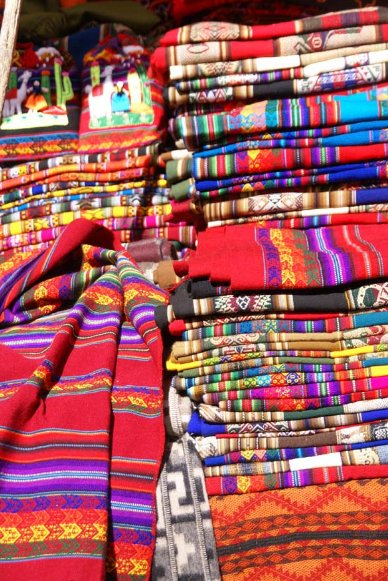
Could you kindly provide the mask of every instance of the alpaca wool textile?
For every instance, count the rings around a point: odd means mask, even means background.
[[[114,220],[105,220],[103,226],[113,230],[118,230],[119,238],[122,243],[126,243],[142,239],[166,238],[173,241],[178,240],[184,245],[191,247],[195,246],[196,232],[193,226],[187,226],[185,223],[176,225],[167,225],[159,227],[143,229],[137,228],[128,230],[128,224],[125,224],[124,229],[119,230]],[[57,238],[64,230],[66,226],[57,227],[45,229],[41,231],[31,232],[10,236],[5,240],[0,242],[0,253],[8,254],[12,254],[15,248],[21,252],[28,252],[32,250],[39,250],[48,248],[51,242]]]
[[[157,524],[156,541],[151,578],[156,580],[175,581],[196,579],[204,581],[216,581],[220,579],[219,569],[209,505],[201,461],[195,449],[192,439],[187,433],[187,425],[191,415],[191,404],[188,397],[178,393],[169,383],[169,378],[165,376],[165,389],[166,395],[164,404],[166,433],[168,438],[165,453],[165,462],[159,477],[157,489]]]
[[[306,319],[265,318],[264,316],[260,318],[247,318],[243,320],[238,319],[234,320],[205,321],[187,322],[181,331],[183,340],[191,340],[247,333],[327,333],[345,331],[376,325],[386,325],[388,322],[388,313],[385,311],[375,311],[377,312],[361,313],[337,317],[333,317],[317,319]],[[169,330],[172,335],[174,334],[174,328],[172,325]],[[179,321],[176,325],[178,328]]]
[[[182,281],[173,287],[169,305],[156,310],[158,326],[167,328],[177,340],[171,346],[167,369],[175,372],[173,387],[191,398],[194,410],[187,428],[203,461],[211,460],[204,473],[208,495],[242,495],[269,490],[387,477],[387,338],[385,318],[387,308],[384,234],[388,208],[385,196],[387,181],[386,150],[386,8],[380,11],[356,10],[267,27],[210,22],[185,26],[165,34],[151,61],[158,74],[170,77],[166,95],[173,113],[168,127],[180,153],[165,159],[174,216],[187,207],[203,212],[206,229],[198,234],[197,247],[172,266]],[[244,578],[267,578],[264,570],[251,572],[247,565]]]
[[[368,442],[368,446],[373,446],[380,440],[387,440],[387,421],[380,421],[362,425],[344,427],[317,431],[309,430],[298,434],[287,432],[270,432],[259,434],[220,434],[196,438],[196,447],[201,457],[224,455],[231,452],[261,449],[266,450],[275,450],[289,448],[297,449],[302,448],[310,448],[354,444],[364,444]],[[231,486],[235,488],[235,493],[244,493],[243,486],[236,490],[236,481],[232,481]],[[220,485],[219,480],[214,485]],[[273,488],[278,487],[275,482]],[[382,472],[384,467],[379,467]],[[335,472],[330,475],[335,477]],[[238,486],[243,483],[237,482]],[[301,482],[300,486],[306,485]],[[227,486],[227,480],[224,485]],[[365,472],[364,477],[367,477]]]
[[[194,579],[206,581],[218,581],[220,577],[209,505],[202,466],[191,439],[186,432],[179,440],[167,444],[167,458],[158,481],[157,498],[158,515],[156,544],[151,578],[157,581],[190,581]]]
[[[388,147],[386,143],[359,146],[346,146],[326,147],[292,148],[257,149],[253,148],[233,154],[218,155],[210,157],[193,159],[193,177],[197,180],[202,180],[226,176],[258,174],[302,168],[306,169],[324,166],[331,166],[337,164],[353,164],[382,159],[387,156]]]
[[[191,387],[189,382],[180,385],[187,385],[188,394],[195,400],[202,400],[206,403],[227,400],[251,399],[255,392],[249,390],[258,389],[268,391],[269,396],[286,398],[291,396],[297,397],[298,391],[305,391],[309,395],[304,397],[311,397],[334,396],[340,394],[351,393],[351,382],[354,382],[355,391],[357,391],[357,386],[362,387],[359,391],[372,391],[380,387],[370,385],[368,379],[372,377],[378,377],[387,374],[388,370],[387,366],[377,366],[366,369],[359,369],[346,372],[322,372],[318,373],[293,371],[254,375],[233,381],[226,381],[214,383],[198,384]],[[313,393],[316,388],[319,393]],[[217,394],[214,401],[213,394]]]
[[[376,324],[386,324],[388,315],[384,309],[380,309],[357,314],[341,313],[327,313],[324,317],[310,313],[300,315],[292,313],[257,315],[244,315],[232,317],[228,316],[212,318],[177,320],[170,324],[169,331],[172,336],[182,336],[187,339],[221,335],[218,331],[225,328],[233,330],[233,334],[244,331],[249,332],[330,332],[361,327]]]
[[[214,231],[210,235],[206,232],[200,234],[196,253],[191,254],[187,263],[189,276],[193,278],[203,278],[208,277],[211,282],[223,281],[231,285],[224,293],[270,289],[292,289],[332,287],[386,277],[388,272],[384,267],[384,263],[388,260],[385,225],[351,225],[327,227],[305,230],[262,229],[248,224]],[[219,248],[226,248],[234,254],[233,264],[223,258]],[[209,296],[212,290],[205,285],[204,294],[195,295],[195,282],[190,289],[194,296]],[[352,252],[348,252],[348,245],[352,247]]]
[[[163,451],[164,437],[161,374],[162,343],[153,316],[155,307],[166,301],[166,295],[146,280],[128,254],[109,231],[87,221],[79,220],[68,226],[47,251],[13,255],[8,259],[1,258],[0,328],[1,403],[0,556],[3,579],[24,579],[30,577],[53,580],[136,579],[147,579],[150,575],[156,522],[155,507],[156,482]]]
[[[261,412],[235,413],[227,413],[222,418],[222,410],[219,415],[216,408],[210,408],[212,413],[208,413],[209,407],[201,407],[201,413],[197,409],[193,414],[188,429],[192,435],[207,436],[225,434],[252,434],[256,433],[265,435],[270,432],[282,434],[288,432],[293,432],[298,435],[304,432],[321,433],[349,425],[355,426],[364,422],[388,419],[387,400],[381,397],[374,400],[356,402],[336,407],[332,411],[328,408],[321,408],[322,415],[308,413],[306,418],[303,412],[294,419],[288,419],[278,420],[270,415],[270,420],[261,417]],[[222,424],[223,418],[230,423]],[[236,421],[240,423],[231,423]]]
[[[210,497],[210,504],[222,577],[227,581],[244,581],[248,575],[252,578],[262,577],[268,581],[277,581],[281,578],[290,578],[302,581],[308,576],[319,581],[329,578],[337,578],[343,581],[352,581],[357,578],[361,581],[377,581],[387,576],[387,479],[379,478],[318,486],[311,486],[303,490],[291,489],[248,494]]]
[[[330,333],[277,333],[271,330],[270,332],[256,332],[236,334],[228,333],[225,335],[220,334],[216,337],[210,337],[198,339],[191,339],[188,341],[176,341],[173,346],[172,351],[173,357],[178,358],[186,355],[233,345],[243,345],[263,342],[274,348],[277,343],[282,345],[282,348],[304,348],[309,343],[314,344],[322,350],[325,344],[329,349],[336,350],[346,349],[367,344],[377,344],[385,342],[385,336],[388,330],[388,326],[383,325],[379,326],[367,327],[341,332],[337,331]]]
[[[205,76],[188,80],[177,80],[173,85],[180,95],[207,89],[223,88],[221,87],[269,83],[280,80],[309,78],[326,73],[341,71],[355,67],[359,67],[386,62],[388,54],[386,49],[348,55],[306,65],[306,67],[298,66],[282,69],[257,72],[228,74],[211,77]]]
[[[358,206],[360,207],[341,208],[339,211],[326,214],[304,212],[267,214],[258,218],[249,217],[245,219],[241,218],[228,220],[219,220],[208,222],[207,226],[210,228],[222,226],[235,225],[255,222],[262,227],[273,228],[291,228],[302,229],[333,225],[358,224],[372,224],[383,223],[388,220],[388,211],[380,211],[380,205]]]
[[[296,129],[306,127],[316,128],[323,125],[327,126],[373,120],[385,119],[388,114],[386,102],[382,101],[362,99],[359,95],[355,94],[331,101],[315,102],[311,98],[308,106],[303,99],[263,101],[235,109],[231,112],[200,115],[196,118],[180,116],[174,120],[174,132],[181,138],[188,149],[194,149],[204,144],[215,142],[224,137],[238,134],[242,132],[246,134],[273,130],[281,127],[285,129]],[[355,106],[362,103],[362,107]]]
[[[325,210],[329,211],[334,209],[345,208],[350,212],[350,208],[361,206],[363,210],[372,206],[379,208],[388,204],[388,188],[384,187],[380,188],[363,189],[351,188],[340,190],[319,191],[311,192],[284,192],[253,195],[246,198],[216,202],[204,202],[202,206],[207,223],[212,222],[254,217],[258,220],[265,216],[282,213],[293,218],[296,211],[302,215],[308,212],[312,214]],[[367,205],[363,204],[366,199]]]
[[[82,154],[66,155],[19,164],[2,170],[0,189],[0,252],[7,253],[17,250],[45,249],[68,224],[79,218],[87,219],[120,233],[122,243],[148,237],[163,236],[175,241],[187,240],[190,246],[194,244],[196,230],[179,219],[170,224],[171,207],[167,182],[156,161],[159,152],[160,142],[130,150],[109,151],[93,154]]]
[[[296,411],[280,411],[271,410],[267,412],[259,411],[225,411],[219,407],[201,403],[196,410],[196,415],[207,422],[220,423],[231,423],[258,422],[283,422],[319,418],[322,422],[321,428],[326,420],[328,420],[338,424],[338,421],[346,420],[345,415],[349,413],[356,413],[373,410],[383,409],[386,404],[386,389],[384,389],[377,395],[373,394],[374,398],[361,398],[350,403],[346,404],[335,403],[326,407],[322,404],[319,410],[311,408],[304,410],[299,409]],[[342,418],[328,417],[328,416],[342,415]],[[359,420],[355,418],[355,424]]]
[[[290,170],[268,172],[259,174],[238,175],[220,180],[203,180],[197,181],[193,178],[184,181],[179,184],[173,184],[170,195],[177,200],[189,197],[209,200],[217,198],[228,198],[244,197],[248,195],[260,193],[264,190],[275,190],[291,188],[298,189],[307,187],[322,186],[326,189],[329,184],[340,184],[340,187],[350,187],[346,184],[368,182],[381,187],[386,183],[387,175],[387,164],[382,160],[348,164],[340,164],[336,166],[325,166],[317,168],[306,169],[302,168]]]
[[[216,468],[216,470],[225,470],[223,467],[227,466],[226,470],[230,469],[232,465],[238,464],[239,471],[244,471],[242,465],[254,463],[254,469],[260,469],[259,464],[267,463],[270,468],[270,462],[279,462],[280,467],[285,459],[288,461],[298,459],[298,462],[302,462],[304,458],[312,459],[321,454],[330,454],[344,451],[349,452],[366,449],[366,454],[371,454],[370,445],[368,442],[363,444],[326,446],[305,448],[289,448],[265,450],[252,450],[237,452],[233,452],[225,455],[204,457],[203,461],[206,467],[205,471],[208,475],[208,468]],[[383,440],[379,442],[376,442],[374,448],[377,446],[387,446],[387,440]],[[372,457],[376,452],[372,451]]]
[[[292,35],[281,37],[277,39],[253,40],[242,41],[238,40],[217,40],[205,41],[194,44],[182,44],[157,48],[153,54],[151,61],[154,68],[163,71],[167,71],[169,66],[197,64],[203,62],[203,53],[206,52],[207,62],[228,61],[250,58],[254,58],[258,55],[265,57],[287,56],[341,48],[351,45],[358,46],[374,43],[388,42],[388,29],[387,24],[377,24],[375,25],[368,25],[331,30],[329,34],[324,31],[317,31],[311,35]]]
[[[285,461],[258,462],[247,464],[246,463],[211,467],[205,468],[205,475],[209,477],[218,476],[238,476],[264,474],[271,474],[290,471],[297,466],[301,468],[307,468],[317,463],[317,459],[313,457],[308,457],[301,459]],[[328,455],[322,457],[328,465],[331,462],[340,465],[363,465],[367,462],[371,464],[381,464],[386,463],[387,457],[387,445],[383,445],[347,452],[333,452]]]
[[[198,401],[206,394],[229,392],[231,390],[243,390],[261,387],[284,387],[305,384],[309,385],[314,382],[323,382],[350,379],[354,380],[381,375],[388,370],[385,365],[372,367],[365,369],[332,370],[330,366],[319,368],[314,372],[314,366],[303,366],[290,363],[279,366],[252,367],[228,372],[210,374],[203,378],[199,377],[191,377],[177,376],[174,381],[174,387],[178,390],[187,390],[190,397]]]
[[[233,142],[226,140],[224,144],[214,148],[208,146],[201,151],[194,153],[194,157],[202,158],[209,157],[214,154],[233,153],[256,148],[291,147],[333,146],[348,145],[366,145],[376,143],[382,143],[387,142],[386,121],[382,120],[369,123],[364,122],[309,130],[273,131],[256,135],[246,140],[243,135],[237,136]],[[167,166],[167,175],[169,180],[185,177],[191,172],[192,166],[191,157],[177,162],[175,168],[171,162]],[[170,169],[175,169],[175,173]]]
[[[212,88],[206,88],[186,93],[182,93],[174,87],[168,87],[168,98],[173,107],[195,103],[208,103],[244,100],[248,101],[263,98],[270,98],[289,97],[296,95],[312,94],[342,90],[384,82],[388,79],[388,68],[387,63],[383,62],[346,69],[339,71],[324,73],[307,78],[298,78],[303,74],[296,69],[288,69],[286,73],[280,72],[276,75],[272,73],[263,76],[250,82],[243,82],[236,86],[230,85]]]

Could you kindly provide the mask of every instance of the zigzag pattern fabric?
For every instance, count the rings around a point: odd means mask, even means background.
[[[311,486],[303,490],[292,489],[223,497],[211,497],[210,503],[222,577],[226,581],[246,578],[247,572],[253,577],[262,576],[267,579],[291,578],[297,581],[303,581],[307,576],[322,581],[328,578],[352,581],[356,578],[363,579],[380,579],[386,575],[387,512],[387,479],[372,479],[320,486]]]

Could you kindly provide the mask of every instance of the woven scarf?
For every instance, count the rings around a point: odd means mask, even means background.
[[[353,46],[359,46],[380,42],[388,42],[388,31],[387,24],[374,24],[357,27],[339,28],[328,32],[319,30],[312,34],[298,34],[281,37],[276,39],[254,40],[204,40],[200,39],[197,43],[182,44],[157,48],[152,55],[151,62],[155,70],[166,72],[169,66],[198,64],[204,61],[203,53],[206,52],[206,62],[213,62],[254,58],[258,56],[265,57],[272,57],[296,55]]]
[[[326,102],[311,98],[308,103],[302,99],[264,101],[235,109],[231,112],[207,115],[200,115],[196,117],[178,117],[175,121],[175,132],[181,138],[188,149],[194,149],[204,144],[217,141],[226,136],[239,134],[243,131],[245,135],[279,128],[288,129],[310,128],[384,119],[388,116],[386,102],[372,99],[368,100],[369,93],[365,92],[360,95],[356,94],[343,97],[339,99]]]
[[[50,580],[143,579],[149,578],[154,543],[156,482],[164,446],[161,375],[162,344],[153,317],[154,308],[165,301],[165,295],[144,278],[127,252],[114,242],[111,232],[80,219],[72,223],[47,251],[26,255],[17,254],[0,263],[1,289],[0,298],[1,426],[0,557],[3,575],[16,580],[30,577]]]

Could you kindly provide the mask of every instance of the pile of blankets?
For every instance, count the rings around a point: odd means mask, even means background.
[[[0,253],[47,248],[70,222],[81,217],[105,226],[118,233],[123,243],[144,238],[165,238],[178,242],[178,246],[193,246],[196,235],[194,227],[179,223],[165,223],[164,216],[170,215],[171,207],[168,195],[169,191],[163,174],[157,164],[158,145],[152,145],[141,148],[94,154],[69,154],[44,160],[27,162],[2,170],[0,186]]]
[[[213,226],[261,220],[272,227],[305,227],[354,221],[379,221],[386,208],[387,104],[388,8],[370,8],[329,14],[274,25],[250,26],[212,22],[182,27],[166,34],[152,57],[153,68],[170,79],[167,95],[173,114],[170,120],[170,130],[180,150],[167,165],[167,175],[171,188],[171,196],[178,203],[188,199],[203,211],[206,225]]]
[[[385,465],[387,448],[388,392],[387,385],[388,363],[387,266],[387,229],[385,225],[347,225],[303,230],[265,229],[250,224],[211,230],[200,235],[198,247],[179,267],[189,275],[172,294],[170,307],[161,309],[157,320],[171,325],[172,332],[182,331],[181,339],[173,344],[168,366],[179,372],[174,380],[175,387],[188,393],[197,406],[187,430],[195,435],[198,449],[206,465],[207,485],[209,494],[224,494],[329,482],[388,473]]]
[[[245,494],[366,479],[388,478],[388,320],[387,301],[388,277],[388,237],[386,224],[370,224],[327,226],[302,230],[265,228],[252,224],[213,228],[199,234],[197,250],[174,265],[184,281],[171,293],[170,304],[156,309],[156,320],[159,326],[166,327],[175,338],[166,367],[173,372],[172,386],[183,395],[188,393],[194,408],[187,429],[203,462],[208,495],[215,497],[215,511],[219,514],[220,495]],[[253,536],[260,533],[255,527],[251,531]],[[224,533],[218,540],[224,546]],[[225,566],[227,572],[232,564],[228,561]]]
[[[120,233],[122,243],[145,238],[167,238],[176,242],[178,247],[193,246],[196,234],[194,228],[181,221],[165,222],[164,217],[172,214],[164,168],[158,165],[158,157],[165,130],[162,86],[148,75],[149,54],[140,41],[126,28],[102,26],[40,48],[28,44],[16,49],[0,131],[0,158],[7,161],[0,178],[0,252],[45,249],[69,223],[81,216]],[[90,49],[85,49],[100,36],[101,40]]]
[[[121,25],[101,25],[39,47],[28,43],[16,48],[0,130],[0,428],[0,559],[4,578],[19,580],[34,576],[46,581],[199,579],[233,581],[252,579],[378,580],[387,578],[388,412],[388,9],[375,7],[324,14],[300,0],[294,13],[315,16],[279,23],[288,3],[276,0],[279,11],[271,24],[204,22],[167,31],[152,56],[139,37]],[[170,8],[183,19],[205,7],[178,0]],[[244,2],[213,3],[213,13],[243,8]],[[169,296],[149,281],[149,277],[171,290]],[[166,150],[168,128],[176,149]],[[168,374],[162,379],[163,348]],[[162,411],[169,437],[166,446]]]
[[[181,282],[171,289],[170,304],[157,309],[156,320],[174,339],[166,367],[173,373],[172,386],[183,399],[189,395],[193,410],[187,429],[202,460],[211,507],[221,573],[224,579],[267,578],[324,579],[326,574],[343,579],[384,575],[382,538],[386,539],[386,515],[380,520],[381,506],[373,504],[374,495],[387,499],[388,454],[387,223],[388,217],[387,134],[388,9],[377,7],[339,12],[270,26],[253,26],[213,22],[184,26],[166,34],[151,59],[155,72],[169,83],[165,93],[171,110],[169,129],[177,147],[166,161],[166,177],[171,186],[172,210],[177,216],[184,210],[204,215],[196,249],[172,265]],[[304,505],[299,487],[309,487]],[[335,527],[336,518],[341,522],[341,534]],[[325,504],[325,493],[333,500]]]

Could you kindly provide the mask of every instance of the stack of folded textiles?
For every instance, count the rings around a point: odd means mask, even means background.
[[[189,203],[198,212],[202,208],[206,230],[198,234],[198,248],[173,266],[184,281],[171,293],[170,306],[159,310],[157,319],[175,338],[168,366],[174,374],[172,386],[192,399],[193,413],[188,429],[203,461],[221,572],[224,580],[265,579],[303,581],[307,579],[376,580],[387,576],[388,379],[386,242],[387,238],[387,86],[388,8],[357,9],[270,26],[251,26],[210,22],[181,28],[166,34],[152,59],[153,68],[169,79],[167,95],[172,113],[169,126],[177,147],[166,167],[175,212]]]
[[[169,78],[168,100],[173,112],[169,127],[181,152],[167,164],[167,173],[171,186],[171,197],[178,202],[195,201],[195,207],[202,206],[206,225],[213,226],[261,220],[267,226],[303,227],[353,222],[377,222],[384,218],[387,200],[386,160],[388,149],[387,134],[388,8],[368,8],[334,13],[273,25],[251,26],[211,22],[181,27],[166,34],[152,57],[153,69]]]
[[[177,372],[172,385],[190,395],[195,408],[187,430],[195,437],[197,449],[205,465],[206,484],[209,495],[242,493],[388,476],[388,313],[387,309],[388,233],[386,225],[341,225],[302,230],[266,228],[246,224],[212,229],[199,234],[198,249],[176,265],[176,271],[186,277],[172,294],[169,307],[160,307],[156,316],[159,326],[168,325],[172,334],[182,336],[173,345],[167,367]]]
[[[164,218],[172,213],[169,192],[163,169],[158,164],[158,154],[165,132],[162,86],[148,74],[149,55],[138,37],[122,26],[110,31],[96,46],[82,54],[82,47],[88,43],[73,42],[71,38],[57,44],[70,49],[75,46],[78,52],[73,57],[64,49],[64,62],[82,62],[82,73],[63,76],[58,68],[58,49],[54,47],[35,48],[31,46],[15,52],[15,59],[31,65],[33,58],[46,59],[37,73],[26,70],[20,74],[16,71],[11,73],[10,84],[15,83],[15,107],[10,95],[3,110],[13,114],[4,118],[3,124],[31,125],[27,137],[8,130],[0,139],[5,159],[18,164],[3,168],[0,179],[0,253],[46,248],[70,222],[82,217],[119,232],[122,243],[145,238],[165,237],[185,247],[194,245],[195,229],[183,222],[167,223]],[[60,134],[57,140],[47,131],[44,119],[52,117],[66,119],[61,130],[69,132],[69,112],[59,115],[58,90],[66,82],[72,97],[77,93],[76,108],[80,110],[80,123],[77,117],[71,141]],[[53,62],[56,93],[49,82],[51,61]],[[25,100],[19,99],[25,81]],[[97,28],[96,36],[107,27]],[[44,134],[36,125],[42,123]]]
[[[0,253],[46,248],[70,222],[80,217],[91,220],[120,233],[120,238],[123,243],[144,238],[164,237],[192,247],[195,239],[194,227],[178,224],[164,224],[163,216],[171,212],[166,181],[156,166],[157,144],[135,149],[130,150],[91,154],[74,154],[33,162],[29,162],[7,169],[3,169],[0,187]]]

